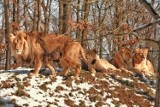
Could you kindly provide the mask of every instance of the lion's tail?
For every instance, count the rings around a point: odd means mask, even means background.
[[[81,45],[80,52],[81,56],[83,61],[87,64],[87,61],[85,52],[82,46]]]

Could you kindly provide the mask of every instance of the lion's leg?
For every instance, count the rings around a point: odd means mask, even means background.
[[[42,65],[42,61],[41,58],[37,58],[35,61],[34,71],[34,75],[38,75],[40,69]]]
[[[67,68],[63,68],[62,76],[63,74],[63,76],[67,76],[67,75],[69,71],[69,69]]]
[[[68,66],[69,65],[73,68],[75,72],[74,79],[78,79],[79,76],[81,71],[81,64],[78,63],[78,60],[74,59],[73,61],[73,59],[69,61],[65,61],[68,62]]]
[[[96,72],[96,70],[90,65],[88,65],[88,69],[90,73],[91,71],[91,75],[94,76],[95,76]]]
[[[62,56],[60,59],[60,63],[63,69],[62,74],[62,75],[67,76],[67,75],[69,71],[68,67],[69,68],[68,62],[67,64],[67,60],[66,62]]]
[[[82,66],[78,65],[74,68],[75,72],[75,77],[74,75],[75,79],[78,79],[79,76],[81,71],[81,67]]]
[[[54,77],[56,76],[56,74],[55,70],[49,62],[45,63],[45,65],[51,70],[53,78]]]
[[[81,64],[77,62],[79,62],[79,61],[75,59],[73,60],[74,59],[70,60],[71,61],[67,63],[73,68],[75,72],[74,79],[78,79],[79,76],[81,71]]]

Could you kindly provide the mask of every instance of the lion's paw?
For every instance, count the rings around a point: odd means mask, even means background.
[[[80,80],[80,78],[78,77],[71,76],[71,79],[74,80]]]
[[[56,77],[56,74],[52,75],[54,74],[50,75],[49,76],[49,77],[54,78]]]
[[[30,73],[29,76],[36,77],[40,76],[38,75],[40,74]]]

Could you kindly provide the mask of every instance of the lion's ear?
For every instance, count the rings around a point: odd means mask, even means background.
[[[145,47],[144,52],[148,53],[148,48],[146,48]]]
[[[12,34],[11,33],[9,39],[11,43],[12,43],[15,38],[16,37]]]

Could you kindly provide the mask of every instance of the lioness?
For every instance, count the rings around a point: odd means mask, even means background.
[[[115,70],[116,68],[116,67],[109,63],[107,60],[101,59],[100,58],[95,49],[94,49],[90,51],[88,50],[86,54],[87,62],[90,67],[96,69],[94,70],[98,70],[104,73],[108,72],[107,71],[107,70],[111,69]]]
[[[117,68],[121,68],[119,69],[123,68],[128,69],[132,68],[132,53],[130,49],[126,47],[122,47],[119,51],[115,53],[113,60],[112,64],[113,62],[113,66],[114,64]]]
[[[79,42],[76,41],[71,38],[72,37],[62,35],[62,36],[53,37],[53,38],[49,36],[43,35],[41,35],[39,41],[46,52],[46,53],[50,55],[51,53],[55,52],[59,52],[61,53],[60,60],[61,67],[63,68],[63,75],[66,76],[68,72],[68,68],[71,67],[72,67],[75,72],[75,74],[74,78],[77,79],[78,79],[81,69],[81,62],[80,58],[82,58],[86,63],[86,59],[84,50]]]
[[[135,53],[133,57],[133,67],[146,75],[151,75],[155,76],[154,68],[151,62],[147,59],[148,49],[147,48],[141,49],[137,48],[136,50],[135,48]]]
[[[54,68],[53,68],[49,62],[49,61],[44,59],[44,52],[45,52],[41,46],[37,41],[39,33],[40,32],[33,31],[31,32],[17,31],[15,35],[11,34],[10,37],[11,49],[13,53],[14,56],[18,62],[19,64],[19,61],[26,62],[30,64],[33,64],[34,62],[34,75],[38,75],[40,69],[42,65],[43,60],[44,62],[44,63],[52,72],[52,76],[56,76]],[[56,35],[51,35],[54,36]]]

